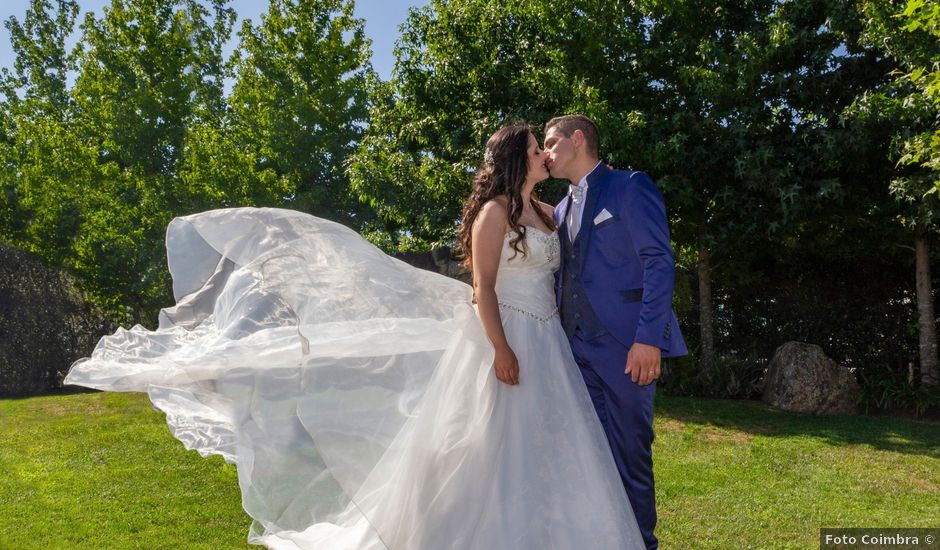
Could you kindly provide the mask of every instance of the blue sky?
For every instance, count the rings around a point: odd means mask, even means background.
[[[388,78],[394,65],[393,46],[399,35],[398,27],[405,20],[410,7],[427,5],[428,0],[357,0],[355,9],[357,17],[364,18],[366,34],[372,39],[373,65],[377,72],[384,78]],[[236,11],[238,18],[234,30],[240,28],[242,19],[250,19],[256,23],[268,7],[268,0],[232,0],[229,5]],[[12,16],[22,19],[30,3],[30,0],[3,0],[0,4],[0,18],[5,21]],[[0,67],[13,67],[14,57],[10,44],[9,33],[5,27],[0,27]],[[81,11],[77,22],[82,21],[85,12],[90,11],[100,15],[104,7],[110,4],[110,0],[78,0]],[[233,38],[227,46],[226,53],[231,52],[237,45],[237,38],[233,31]],[[78,32],[71,39],[73,43],[79,39]]]

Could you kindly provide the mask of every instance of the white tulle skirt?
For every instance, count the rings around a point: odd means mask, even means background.
[[[505,333],[520,362],[520,385],[509,386],[497,381],[492,369],[493,350],[471,305],[471,289],[463,283],[409,266],[384,254],[350,230],[337,224],[287,210],[246,208],[212,211],[173,220],[167,232],[167,248],[177,306],[163,310],[156,332],[137,326],[102,339],[90,358],[74,363],[65,383],[115,391],[145,391],[166,416],[172,433],[188,447],[205,455],[218,454],[237,467],[244,508],[254,521],[247,540],[273,548],[348,550],[539,549],[643,549],[642,540],[604,436],[557,318],[540,319],[511,309],[502,311]]]

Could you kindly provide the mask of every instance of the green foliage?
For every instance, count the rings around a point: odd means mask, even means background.
[[[648,170],[663,188],[679,240],[688,241],[704,223],[717,242],[778,233],[784,224],[799,220],[798,207],[819,209],[819,202],[840,194],[839,181],[813,161],[835,146],[834,138],[823,131],[834,122],[825,116],[853,96],[831,92],[842,75],[830,65],[841,38],[826,24],[837,3],[799,2],[794,3],[752,2],[732,9],[719,2],[684,4],[661,2],[615,3],[600,2],[512,3],[471,0],[459,2],[434,2],[410,15],[397,48],[398,62],[391,82],[375,86],[372,123],[350,168],[355,188],[378,209],[391,234],[419,236],[433,243],[450,240],[485,138],[502,123],[525,118],[539,124],[562,112],[582,112],[594,118],[601,129],[603,157],[615,165]],[[557,188],[549,185],[548,197],[557,199]]]
[[[78,11],[76,2],[33,0],[22,23],[13,17],[7,23],[18,59],[13,72],[5,71],[0,86],[3,102],[0,120],[0,238],[76,275],[87,296],[121,322],[153,320],[158,308],[172,302],[162,236],[171,218],[211,208],[248,205],[289,206],[362,228],[371,216],[350,191],[345,164],[367,121],[367,80],[373,79],[362,21],[352,17],[351,1],[274,1],[259,25],[244,22],[239,52],[227,62],[221,48],[231,35],[235,14],[226,0],[113,0],[100,15],[87,13],[81,26],[82,38],[74,51],[68,53],[63,40],[72,32]],[[224,79],[234,77],[232,95],[225,97]],[[76,71],[74,86],[68,88],[67,72]]]
[[[374,84],[370,125],[349,168],[354,188],[375,207],[394,247],[406,240],[421,248],[452,241],[463,201],[469,192],[472,173],[482,158],[482,148],[487,137],[505,122],[523,119],[539,124],[560,113],[578,111],[596,117],[606,140],[624,140],[638,120],[629,112],[619,112],[608,105],[634,90],[627,81],[617,81],[618,94],[607,95],[605,67],[609,61],[631,55],[623,49],[623,41],[637,41],[640,12],[617,3],[564,1],[551,3],[528,1],[508,3],[486,0],[455,2],[434,1],[423,9],[411,11],[396,49],[397,61],[391,82]],[[559,186],[548,185],[547,199],[557,201]],[[622,36],[614,48],[600,42]]]
[[[916,355],[916,341],[896,321],[910,318],[909,257],[897,244],[910,240],[895,220],[905,210],[889,192],[895,161],[889,157],[892,129],[899,113],[868,120],[845,113],[860,95],[892,85],[892,63],[864,38],[865,18],[853,1],[827,0],[681,3],[667,2],[503,3],[481,0],[455,2],[435,2],[410,14],[397,48],[398,61],[390,82],[374,84],[371,123],[350,166],[353,187],[377,209],[381,220],[368,236],[386,249],[425,248],[451,241],[485,138],[503,122],[522,118],[540,124],[553,115],[578,110],[596,119],[602,133],[602,157],[617,166],[648,170],[664,193],[678,262],[676,306],[687,341],[698,350],[695,270],[701,246],[711,249],[716,336],[721,365],[706,393],[751,395],[760,370],[750,368],[792,338],[821,344],[837,361],[887,373]],[[556,182],[542,188],[548,201],[559,198]]]
[[[866,413],[877,411],[912,411],[918,418],[932,411],[940,411],[940,388],[917,383],[903,376],[896,375],[886,376],[882,375],[874,376],[860,372],[859,377],[862,392],[859,397],[859,403],[863,406]]]
[[[729,355],[717,357],[712,369],[705,370],[700,368],[694,356],[690,356],[668,360],[664,367],[662,377],[656,384],[668,395],[718,398],[723,399],[756,399],[760,398],[767,369],[767,359],[755,356],[743,357]]]
[[[34,0],[22,23],[13,18],[8,23],[17,57],[14,73],[5,72],[3,82],[5,137],[0,148],[5,161],[2,238],[76,274],[89,296],[120,320],[127,310],[139,322],[168,301],[169,287],[161,238],[171,217],[187,211],[190,192],[183,192],[178,170],[187,149],[187,133],[192,126],[221,116],[223,71],[221,47],[229,35],[234,15],[223,0],[210,2],[211,11],[197,2],[114,1],[100,17],[86,13],[79,47],[67,53],[63,41],[73,30],[77,9],[76,2]],[[66,76],[71,69],[78,73],[73,87],[68,90]]]
[[[834,359],[873,376],[898,374],[918,355],[910,285],[909,233],[936,227],[937,143],[937,7],[926,0],[863,1],[837,0],[664,2],[437,0],[410,13],[396,47],[397,65],[389,82],[380,81],[369,65],[370,46],[350,0],[273,0],[261,20],[242,24],[236,54],[226,61],[221,48],[232,34],[234,15],[226,0],[113,0],[99,15],[85,14],[77,49],[64,46],[79,13],[74,0],[32,0],[25,18],[7,21],[17,62],[0,77],[0,239],[73,273],[84,294],[120,322],[153,320],[157,308],[171,303],[163,246],[164,229],[172,217],[229,205],[287,206],[346,223],[389,251],[424,250],[451,242],[486,137],[505,122],[524,119],[538,125],[560,113],[581,112],[594,118],[602,130],[601,156],[616,167],[647,170],[664,192],[678,264],[675,305],[688,343],[701,354],[698,332],[698,253],[709,251],[717,356],[726,358],[713,384],[749,395],[748,368],[789,339],[820,343]],[[554,203],[564,190],[558,181],[540,186],[541,199]]]
[[[133,178],[172,178],[184,153],[186,130],[195,121],[217,119],[222,107],[223,62],[220,46],[229,36],[235,13],[224,6],[228,0],[211,0],[213,22],[207,9],[197,2],[154,0],[114,0],[99,19],[89,12],[82,26],[83,35],[78,52],[79,72],[73,93],[80,116],[81,134],[99,139],[101,163],[113,165]],[[165,200],[173,200],[170,181],[153,181],[137,190],[141,203],[152,199],[151,195],[166,195]]]
[[[672,204],[689,215],[690,220],[706,224],[709,236],[720,244],[743,236],[779,233],[782,225],[797,218],[802,196],[817,199],[814,192],[824,175],[815,170],[813,149],[807,145],[820,140],[826,122],[819,112],[829,111],[827,101],[838,101],[838,97],[827,98],[824,94],[832,52],[839,46],[831,28],[824,27],[828,6],[807,2],[747,2],[738,9],[726,9],[718,1],[689,8],[677,5],[661,5],[662,15],[651,31],[649,69],[662,88],[651,122],[652,162],[665,174],[663,186],[675,185],[677,198]],[[801,153],[809,157],[795,161]],[[802,144],[796,136],[805,136]]]
[[[73,28],[79,7],[72,1],[57,2],[55,6],[45,0],[34,0],[22,23],[13,18],[5,22],[16,59],[13,71],[4,68],[0,79],[2,138],[0,142],[0,185],[4,189],[0,199],[0,239],[37,253],[51,262],[62,264],[68,258],[71,241],[79,223],[78,214],[81,196],[69,182],[75,164],[67,151],[81,149],[81,144],[76,144],[66,130],[71,121],[71,101],[67,92],[66,75],[74,66],[73,58],[66,52],[64,41]]]
[[[91,179],[72,181],[91,194],[95,202],[86,207],[75,251],[73,268],[89,285],[96,300],[115,308],[121,305],[130,307],[134,321],[141,322],[170,300],[162,237],[168,222],[176,215],[191,212],[191,206],[193,191],[185,188],[178,172],[186,153],[189,132],[192,126],[221,118],[223,104],[223,60],[220,47],[230,34],[235,12],[225,6],[226,0],[212,0],[210,10],[195,1],[115,0],[100,17],[88,13],[82,25],[83,37],[77,52],[78,74],[72,93],[75,103],[76,119],[72,129],[78,142],[90,144],[96,157]]]
[[[367,118],[367,81],[376,79],[370,65],[369,43],[364,34],[363,21],[352,16],[353,5],[351,1],[273,0],[257,26],[246,20],[240,32],[241,44],[230,63],[236,79],[223,125],[201,128],[195,150],[184,169],[184,180],[209,189],[231,188],[226,204],[278,205],[308,212],[360,228],[371,214],[350,191],[346,170],[347,158],[362,134]]]
[[[922,231],[935,229],[940,213],[935,193],[940,182],[940,149],[933,149],[940,141],[940,96],[935,89],[931,69],[940,57],[940,27],[930,19],[936,16],[936,10],[917,0],[907,2],[896,0],[891,2],[863,2],[861,9],[866,18],[862,41],[881,52],[889,63],[893,80],[863,92],[848,113],[869,125],[890,124],[890,157],[898,163],[890,187],[891,194],[905,207],[898,218],[903,226]]]
[[[928,125],[928,129],[909,138],[904,145],[904,153],[899,163],[921,165],[930,169],[935,173],[940,172],[940,66],[937,61],[940,57],[940,7],[936,3],[923,0],[908,0],[903,11],[899,16],[904,30],[911,34],[907,37],[917,41],[917,49],[905,57],[906,72],[901,78],[909,81],[921,94],[908,96],[911,102],[922,101],[933,105],[934,116],[933,123]],[[940,186],[940,178],[934,177],[934,184]]]

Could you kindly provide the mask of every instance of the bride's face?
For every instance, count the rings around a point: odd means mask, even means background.
[[[530,133],[528,147],[528,170],[526,179],[528,182],[535,183],[549,178],[549,173],[546,166],[547,154],[539,147],[538,142],[534,135]]]

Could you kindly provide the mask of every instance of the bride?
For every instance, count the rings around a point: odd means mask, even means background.
[[[236,466],[244,509],[254,520],[247,540],[270,548],[347,550],[536,549],[628,549],[645,547],[603,432],[554,308],[553,273],[559,266],[559,242],[549,207],[531,195],[536,183],[548,178],[544,154],[526,125],[500,128],[487,142],[485,160],[476,175],[459,234],[461,248],[474,276],[474,287],[394,260],[342,225],[288,210],[243,208],[210,211],[173,220],[167,230],[167,253],[177,305],[161,311],[159,328],[152,332],[139,325],[102,338],[91,357],[75,362],[64,382],[111,391],[145,391],[183,444],[205,456],[217,453]]]

